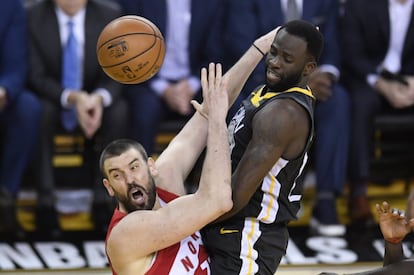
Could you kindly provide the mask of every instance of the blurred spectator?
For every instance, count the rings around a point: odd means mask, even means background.
[[[107,77],[99,66],[96,55],[96,41],[101,31],[107,23],[120,15],[120,9],[115,9],[113,3],[91,0],[46,0],[28,7],[28,21],[30,40],[30,57],[29,86],[41,99],[44,111],[41,122],[41,133],[38,156],[36,163],[36,184],[38,195],[36,211],[36,226],[40,231],[51,230],[58,232],[59,224],[55,207],[55,197],[56,185],[54,178],[52,162],[53,150],[53,137],[57,132],[74,133],[82,133],[85,139],[85,157],[92,168],[93,191],[94,199],[92,207],[92,216],[96,229],[105,229],[109,221],[113,206],[106,197],[105,191],[102,187],[98,163],[99,154],[103,147],[113,139],[124,136],[126,125],[126,104],[120,96],[121,85]],[[65,56],[69,47],[76,56],[68,59]]]
[[[5,231],[9,233],[16,232],[19,226],[16,215],[16,199],[27,164],[33,152],[36,141],[39,126],[41,107],[39,100],[32,94],[24,90],[24,87],[27,70],[27,42],[26,15],[21,1],[13,0],[4,0],[0,12],[0,126],[1,141],[0,180],[0,232]]]
[[[166,44],[166,54],[164,62],[158,74],[152,79],[141,84],[127,86],[127,95],[130,106],[132,123],[131,125],[132,137],[141,143],[149,154],[153,154],[155,139],[161,123],[166,120],[187,120],[193,111],[189,101],[194,98],[201,99],[200,78],[200,71],[202,67],[206,67],[209,62],[221,62],[221,40],[222,0],[216,0],[203,1],[195,0],[119,0],[125,14],[134,14],[145,17],[157,25],[164,37]]]
[[[400,114],[414,111],[414,37],[413,0],[347,0],[343,20],[344,66],[345,82],[349,87],[351,102],[351,128],[349,166],[349,211],[351,222],[358,229],[366,229],[371,227],[374,223],[367,194],[367,189],[370,173],[370,165],[373,147],[373,124],[375,116],[379,113],[388,112]]]
[[[338,36],[339,28],[338,24],[339,4],[337,0],[317,0],[301,1],[293,1],[297,9],[292,18],[299,17],[319,27],[324,36],[324,49],[319,64],[319,68],[310,76],[309,85],[317,99],[315,110],[315,117],[316,133],[313,150],[314,154],[313,160],[316,171],[316,198],[312,213],[311,226],[316,233],[329,236],[345,234],[345,226],[340,223],[337,215],[336,204],[336,197],[342,194],[346,176],[346,167],[348,151],[349,98],[347,92],[338,81],[340,76],[340,54]],[[227,64],[235,61],[249,47],[255,38],[284,23],[287,13],[289,1],[281,1],[266,0],[256,1],[252,0],[246,1],[229,0],[228,18],[226,36],[232,40],[225,40]],[[265,75],[265,64],[258,66],[250,78],[244,89],[244,96],[263,82]],[[238,100],[242,99],[243,94]]]

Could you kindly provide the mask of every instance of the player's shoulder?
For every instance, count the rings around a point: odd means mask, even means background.
[[[284,114],[292,116],[296,114],[298,110],[299,109],[303,109],[296,99],[295,100],[295,95],[292,93],[287,96],[275,97],[274,99],[269,101],[258,113],[269,113],[275,116],[278,114],[279,115]]]
[[[268,131],[274,131],[278,132],[288,130],[290,131],[299,128],[296,126],[301,125],[305,121],[307,121],[308,115],[305,109],[296,101],[290,97],[285,97],[287,98],[282,98],[268,102],[263,108],[256,113],[253,121],[253,125],[255,130],[262,129],[267,132]]]

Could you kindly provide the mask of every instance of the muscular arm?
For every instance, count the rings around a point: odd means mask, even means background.
[[[137,261],[159,250],[172,245],[189,236],[220,215],[232,208],[230,179],[231,175],[230,158],[230,151],[227,139],[227,130],[225,121],[228,104],[227,100],[222,100],[226,92],[223,86],[216,84],[208,88],[209,94],[206,100],[213,113],[209,116],[208,127],[207,150],[201,177],[199,190],[194,194],[179,197],[161,208],[148,211],[144,210],[131,212],[114,227],[108,240],[108,254],[115,270],[126,269]],[[209,80],[209,85],[214,81],[214,77]],[[177,159],[183,156],[177,155]]]
[[[197,111],[190,120],[159,157],[156,162],[157,167],[160,172],[160,177],[165,177],[162,175],[168,175],[168,178],[159,179],[158,186],[180,196],[186,193],[183,183],[189,173],[200,155],[206,144],[207,128],[207,121]],[[231,106],[239,94],[242,88],[253,70],[263,57],[259,51],[252,46],[247,51],[233,67],[223,76],[223,81],[227,82],[227,90],[229,106]],[[254,43],[264,52],[268,52],[277,30],[276,29],[257,39]],[[203,113],[209,113],[208,108],[196,104],[195,107]],[[180,160],[175,157],[180,155]]]
[[[297,157],[304,148],[308,134],[308,116],[303,108],[296,103],[289,99],[275,100],[256,114],[253,120],[253,133],[252,138],[244,154],[232,176],[233,206],[232,210],[220,217],[217,221],[225,220],[238,212],[247,204],[262,180],[270,170],[275,163],[282,157],[285,159],[292,159]]]

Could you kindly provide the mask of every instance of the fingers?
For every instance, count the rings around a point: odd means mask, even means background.
[[[209,76],[208,74],[209,82],[208,84],[210,89],[211,85],[214,85],[215,88],[216,82],[215,69],[215,65],[214,63],[210,63],[209,66]]]
[[[206,68],[202,68],[201,71],[201,83],[203,94],[203,96],[206,91],[207,91],[208,87],[207,76],[207,70]]]
[[[376,209],[378,214],[381,214],[389,212],[389,210],[390,206],[389,206],[388,202],[384,201],[381,205],[377,204],[376,205]]]
[[[205,92],[210,89],[214,89],[220,86],[222,82],[222,66],[220,63],[214,64],[216,63],[209,63],[208,69],[208,73],[206,68],[202,68],[201,73],[201,84],[202,88]]]
[[[208,74],[206,68],[202,68],[201,71],[201,83],[203,90],[207,91],[210,88],[218,87],[221,83],[222,79],[222,66],[220,63],[214,64],[216,63],[209,63],[208,70]]]
[[[220,87],[222,80],[222,66],[219,62],[217,65],[216,63],[215,70],[215,78],[216,84],[215,82],[216,87]]]
[[[377,204],[376,203],[376,208],[377,212],[379,215],[384,214],[391,214],[392,216],[401,218],[405,219],[406,217],[405,212],[404,210],[400,210],[397,208],[391,208],[388,202],[384,201],[381,205]]]
[[[214,104],[209,101],[213,100],[211,95],[209,94],[213,92],[215,93],[219,93],[223,91],[222,86],[223,88],[222,77],[222,66],[220,63],[214,64],[216,63],[209,63],[208,68],[201,68],[201,82],[203,98],[203,102],[206,102],[201,104],[197,102],[191,102],[191,105],[202,115],[207,118],[209,111],[209,105]]]
[[[199,103],[195,100],[191,100],[190,102],[193,107],[196,111],[200,111],[202,107],[201,107],[200,103]]]
[[[393,216],[399,216],[400,218],[404,218],[405,220],[405,211],[397,209],[398,208],[392,208],[391,212]]]

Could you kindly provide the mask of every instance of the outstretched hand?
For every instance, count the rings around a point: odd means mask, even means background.
[[[209,113],[209,112],[214,114],[225,118],[227,114],[228,106],[227,86],[226,81],[223,80],[222,75],[222,68],[221,64],[209,63],[208,74],[206,68],[202,68],[201,75],[201,83],[203,95],[203,103],[201,104],[194,100],[191,101],[191,103],[195,109],[207,118]]]
[[[406,217],[405,212],[394,208],[391,209],[389,203],[384,201],[381,205],[376,204],[376,208],[379,219],[379,224],[384,238],[387,242],[394,243],[398,243],[402,241],[409,232],[414,229],[414,219],[408,220]]]

